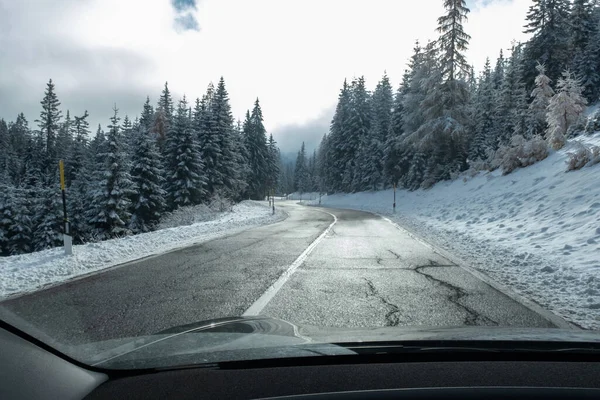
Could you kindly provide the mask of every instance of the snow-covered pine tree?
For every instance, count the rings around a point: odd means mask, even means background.
[[[534,0],[530,7],[526,19],[525,32],[533,35],[524,49],[524,80],[529,91],[533,86],[536,73],[535,67],[538,62],[546,65],[546,73],[553,81],[557,80],[563,70],[570,66],[570,0]]]
[[[371,120],[372,114],[371,110],[370,93],[367,91],[364,77],[362,76],[352,82],[350,90],[350,108],[351,112],[348,119],[347,131],[345,133],[344,142],[342,142],[346,163],[346,168],[350,167],[352,179],[349,183],[346,179],[343,190],[347,192],[354,192],[362,189],[362,184],[364,176],[362,172],[362,165],[360,165],[359,160],[365,161],[369,158],[367,153],[370,149],[369,142],[369,137],[371,126]]]
[[[303,193],[308,190],[308,182],[309,178],[305,147],[305,143],[303,142],[299,151],[297,155],[294,172],[294,189],[296,192]]]
[[[158,101],[157,107],[154,116],[154,122],[153,131],[157,138],[158,147],[163,153],[167,150],[165,148],[167,138],[174,122],[173,112],[174,114],[174,106],[170,91],[168,87],[168,82],[165,82],[165,84]]]
[[[212,174],[207,170],[207,178],[209,181],[209,190],[214,193],[216,191],[222,192],[229,197],[234,197],[238,194],[235,191],[238,185],[237,183],[240,178],[240,173],[239,164],[235,152],[235,147],[233,134],[234,128],[234,121],[231,110],[228,93],[225,86],[224,78],[221,77],[217,86],[211,106],[210,112],[212,117],[212,136],[218,149],[219,156],[216,160],[216,165],[213,166],[213,171],[218,173]],[[218,179],[214,181],[210,181],[213,176]],[[207,164],[205,159],[205,167]]]
[[[412,136],[411,140],[422,151],[426,154],[434,157],[439,167],[434,167],[428,162],[429,175],[422,178],[429,178],[435,170],[435,180],[448,179],[467,167],[467,162],[466,126],[468,118],[469,90],[468,85],[465,79],[469,75],[470,67],[467,63],[463,53],[467,47],[470,36],[465,33],[462,27],[469,11],[464,0],[444,0],[446,14],[438,19],[438,30],[440,37],[436,44],[437,48],[430,46],[425,56],[431,59],[423,64],[431,64],[430,68],[432,72],[422,83],[427,92],[422,104],[425,121]],[[438,65],[435,50],[441,55]]]
[[[130,203],[129,199],[132,193],[133,187],[130,176],[130,172],[122,136],[120,130],[118,111],[115,105],[113,109],[114,113],[110,120],[111,121],[104,145],[101,147],[103,152],[98,154],[98,158],[104,158],[104,164],[102,169],[103,175],[98,188],[95,192],[92,207],[94,216],[89,220],[93,227],[94,235],[100,239],[107,239],[122,236],[130,233],[127,227],[131,215],[129,211]]]
[[[474,130],[472,136],[472,140],[470,144],[469,157],[470,161],[486,160],[488,155],[489,150],[493,144],[489,142],[489,133],[493,126],[494,108],[495,108],[493,86],[491,67],[489,57],[485,63],[484,68],[479,79],[477,91],[475,95],[473,116]]]
[[[159,220],[165,205],[165,192],[162,188],[164,179],[161,163],[161,156],[150,133],[146,124],[140,125],[134,135],[135,139],[133,146],[131,178],[135,189],[132,194],[131,198],[132,202],[130,228],[135,233],[151,231]]]
[[[508,60],[501,85],[499,89],[496,93],[496,107],[493,127],[491,130],[494,138],[492,142],[496,141],[496,149],[498,145],[508,145],[517,128],[518,116],[526,111],[518,107],[519,96],[523,97],[524,93],[524,87],[522,83],[520,64],[520,51],[518,46],[513,45],[510,58]],[[527,107],[521,103],[520,107]]]
[[[139,120],[139,124],[144,131],[148,132],[152,132],[153,128],[154,120],[154,109],[150,103],[150,99],[148,95],[144,104],[142,113]]]
[[[544,135],[548,128],[546,118],[547,110],[551,99],[555,94],[550,84],[551,80],[545,73],[545,66],[542,64],[538,64],[536,68],[538,75],[535,80],[535,87],[530,95],[533,99],[529,106],[530,112],[530,119],[529,123],[531,136],[538,135]]]
[[[384,176],[386,185],[398,184],[402,176],[406,174],[409,168],[408,161],[403,155],[407,147],[404,143],[404,136],[405,132],[404,127],[404,98],[407,92],[410,81],[410,70],[406,70],[403,76],[403,80],[396,93],[394,99],[391,121],[390,133],[385,144],[384,163]]]
[[[55,86],[51,78],[48,83],[41,103],[42,109],[39,120],[36,120],[39,128],[39,138],[43,146],[44,154],[38,154],[38,158],[43,158],[44,163],[42,173],[46,173],[48,168],[53,168],[57,161],[56,142],[61,120],[62,113],[59,109],[60,103],[55,92]]]
[[[87,109],[82,116],[75,116],[73,124],[74,128],[74,137],[69,155],[65,161],[67,181],[70,186],[72,181],[80,177],[81,169],[89,162],[90,156],[88,144],[90,132],[88,119],[89,115]]]
[[[244,131],[245,145],[248,156],[248,161],[250,176],[248,190],[250,198],[258,200],[263,199],[266,193],[266,187],[268,176],[267,164],[268,160],[268,153],[266,133],[263,123],[262,111],[260,106],[258,98],[255,102],[252,113],[246,115],[246,120],[244,123]]]
[[[346,152],[345,141],[346,133],[348,129],[349,118],[351,113],[350,104],[350,89],[345,79],[340,93],[334,116],[331,123],[330,130],[328,150],[329,167],[327,173],[328,174],[327,181],[330,182],[330,190],[334,192],[342,191],[342,180],[345,170],[347,156]]]
[[[316,167],[317,173],[317,187],[319,192],[329,193],[330,183],[328,180],[328,167],[329,169],[328,148],[329,144],[328,140],[328,136],[324,134],[317,151]],[[283,169],[280,164],[280,177]]]
[[[386,146],[392,130],[392,111],[394,100],[393,91],[386,73],[377,85],[371,99],[371,110],[372,114],[371,121],[371,129],[368,136],[369,138],[368,142],[369,150],[367,154],[367,165],[362,165],[363,181],[365,189],[372,190],[376,190],[384,184],[384,162],[386,154]]]
[[[196,102],[194,114],[195,128],[202,157],[207,184],[206,189],[209,195],[211,195],[224,186],[224,175],[221,167],[222,157],[222,151],[219,133],[221,129],[217,127],[216,115],[213,112],[213,106],[216,101],[216,95],[214,87],[212,83],[210,83],[205,94],[200,102]],[[215,107],[220,110],[222,105]]]
[[[600,5],[596,5],[593,14],[593,29],[589,34],[590,38],[583,50],[580,54],[575,56],[573,63],[576,76],[580,78],[584,89],[584,94],[590,103],[600,100]]]
[[[557,87],[557,92],[552,98],[548,106],[547,118],[548,128],[547,139],[550,145],[555,149],[559,149],[563,147],[566,141],[566,134],[569,127],[579,120],[585,109],[587,101],[582,94],[582,88],[580,83],[568,70],[563,73],[563,77],[558,80]]]
[[[66,115],[64,121],[60,125],[57,136],[56,141],[56,154],[57,160],[62,160],[66,163],[70,154],[74,135],[74,124],[72,119],[71,119],[69,110],[67,110]]]
[[[123,149],[127,156],[128,156],[133,153],[134,145],[136,138],[137,129],[135,132],[133,129],[133,123],[126,114],[121,125],[120,133],[122,140],[123,145]]]
[[[15,205],[14,202],[14,193],[15,189],[12,185],[0,185],[0,255],[5,256],[10,255],[9,230],[13,222],[13,214]]]
[[[174,209],[185,206],[198,204],[206,200],[206,179],[200,149],[198,145],[195,133],[188,115],[188,104],[185,95],[179,102],[173,128],[166,144],[166,161],[167,205],[168,209]]]
[[[267,144],[268,153],[267,170],[267,186],[270,190],[274,190],[278,186],[279,170],[279,164],[280,156],[276,141],[274,139],[272,134],[270,134]]]
[[[14,200],[13,219],[8,231],[9,247],[10,254],[13,255],[28,253],[32,251],[33,235],[33,227],[31,217],[31,208],[30,195],[26,189],[14,189]]]
[[[33,208],[34,210],[32,220],[34,228],[33,239],[33,246],[35,251],[39,251],[59,246],[62,244],[63,221],[63,215],[60,196],[60,191],[56,188],[37,188]]]
[[[574,65],[576,65],[576,59],[582,54],[594,32],[598,28],[594,26],[595,21],[594,20],[594,1],[586,0],[573,0],[570,12],[570,17],[571,49]]]
[[[94,173],[90,170],[93,166],[92,160],[88,159],[86,163],[82,165],[67,192],[67,208],[68,216],[71,226],[72,237],[75,244],[80,244],[84,243],[91,238],[91,228],[88,219],[90,216],[90,203],[87,202],[92,198],[91,194],[96,190],[93,186],[96,181],[89,177],[94,177]]]

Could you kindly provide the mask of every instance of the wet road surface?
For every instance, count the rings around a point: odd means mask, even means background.
[[[0,303],[4,310],[24,319],[49,336],[63,343],[77,344],[114,338],[152,334],[171,327],[209,319],[240,315],[256,309],[262,315],[280,318],[299,325],[307,324],[324,327],[447,326],[475,325],[529,327],[555,327],[548,319],[490,286],[459,266],[455,265],[386,220],[372,214],[358,211],[312,208],[287,202],[279,205],[290,214],[286,220],[181,250],[138,261],[91,276]],[[276,290],[269,287],[278,282]]]

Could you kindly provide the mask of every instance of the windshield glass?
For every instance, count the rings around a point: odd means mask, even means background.
[[[600,127],[600,6],[596,1],[466,0],[383,1],[169,0],[0,1],[0,276],[0,320],[83,363],[108,368],[139,368],[265,358],[354,354],[346,344],[438,340],[495,344],[504,341],[593,343],[600,341]]]

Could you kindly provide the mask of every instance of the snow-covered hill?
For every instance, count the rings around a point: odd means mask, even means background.
[[[431,189],[412,192],[397,191],[397,213],[392,215],[393,192],[389,190],[323,197],[322,203],[327,206],[360,209],[388,215],[400,224],[436,246],[444,249],[523,296],[532,300],[572,322],[586,328],[600,329],[600,164],[566,173],[567,152],[573,150],[577,141],[600,146],[600,132],[593,137],[583,136],[570,141],[565,148],[550,155],[546,160],[503,177],[500,171],[481,173],[473,178],[466,178],[437,184]]]
[[[275,215],[271,215],[271,210],[266,204],[250,201],[245,201],[234,206],[232,211],[216,214],[213,220],[196,223],[190,225],[173,227],[127,237],[74,246],[72,256],[65,256],[63,247],[27,254],[0,258],[0,298],[19,293],[34,291],[46,285],[59,283],[76,277],[149,256],[159,254],[225,236],[252,227],[274,222],[283,219],[286,214],[278,209]]]

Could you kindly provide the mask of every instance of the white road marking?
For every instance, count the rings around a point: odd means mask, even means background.
[[[300,255],[276,281],[241,315],[244,316],[252,316],[259,315],[264,308],[273,298],[297,269],[306,259],[323,238],[328,234],[337,221],[337,217],[335,215],[325,211],[316,210],[330,215],[335,219]]]

